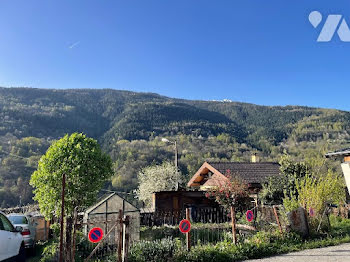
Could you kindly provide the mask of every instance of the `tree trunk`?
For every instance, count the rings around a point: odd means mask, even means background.
[[[66,235],[65,239],[66,253],[65,258],[65,262],[71,262],[72,260],[72,251],[71,253],[72,247],[72,236],[73,222],[73,218],[70,216],[66,218],[66,230],[65,235]]]

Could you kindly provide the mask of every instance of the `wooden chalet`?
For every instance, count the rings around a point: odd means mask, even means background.
[[[169,211],[174,212],[178,212],[188,207],[196,207],[200,208],[213,207],[220,207],[213,199],[209,199],[205,196],[205,192],[201,191],[192,191],[180,190],[178,191],[167,191],[155,192],[153,195],[152,212],[167,212]]]
[[[243,181],[247,183],[249,188],[252,193],[258,193],[261,189],[263,184],[269,177],[274,176],[278,176],[280,173],[280,166],[278,163],[270,162],[204,162],[204,163],[191,179],[188,183],[187,186],[191,188],[196,188],[200,190],[206,190],[209,188],[221,185],[228,179],[226,175],[236,176],[243,180]]]
[[[228,173],[233,176],[237,176],[247,183],[253,199],[261,189],[264,182],[271,176],[278,176],[280,173],[280,166],[278,163],[270,162],[205,162],[186,185],[191,189],[189,190],[155,192],[153,195],[152,212],[159,211],[177,211],[182,210],[187,207],[191,207],[195,206],[199,208],[211,207],[214,208],[218,207],[217,203],[211,199],[208,199],[205,195],[206,190],[212,187],[218,186],[226,181]]]

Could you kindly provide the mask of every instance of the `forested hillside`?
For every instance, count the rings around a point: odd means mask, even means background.
[[[194,101],[168,98],[156,94],[111,90],[55,90],[24,88],[0,88],[0,207],[4,207],[31,202],[31,189],[28,183],[31,173],[35,170],[38,160],[53,140],[62,137],[65,133],[82,132],[97,139],[103,147],[111,156],[114,162],[115,175],[105,187],[126,191],[134,189],[137,184],[137,174],[140,168],[167,160],[173,161],[173,146],[162,142],[162,137],[178,141],[180,169],[190,177],[205,160],[238,161],[248,161],[252,152],[258,152],[264,160],[276,160],[285,151],[300,159],[306,158],[318,151],[338,149],[349,146],[350,138],[349,128],[350,122],[350,112],[295,106],[279,107],[261,106],[243,103],[211,101]]]

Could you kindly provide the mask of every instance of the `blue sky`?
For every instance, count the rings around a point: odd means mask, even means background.
[[[191,99],[215,100],[224,99],[267,105],[306,105],[350,110],[347,93],[350,77],[350,43],[341,42],[337,34],[330,43],[320,43],[316,41],[327,16],[331,14],[342,14],[350,26],[350,6],[348,1],[292,0],[249,1],[223,0],[78,0],[70,1],[30,0],[0,0],[0,86],[13,87],[23,86],[43,88],[109,88],[158,93],[166,96]],[[308,20],[308,16],[314,9],[325,15],[319,27],[313,28]]]

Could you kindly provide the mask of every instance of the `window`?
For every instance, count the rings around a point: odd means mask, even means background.
[[[13,215],[11,216],[12,215],[8,216],[8,218],[12,223],[12,224],[16,225],[17,224],[28,224],[28,221],[26,217],[24,216],[17,216],[19,215],[15,216]]]
[[[10,221],[4,216],[5,215],[0,214],[0,227],[2,227],[2,230],[9,231],[11,232],[14,231],[14,228]]]

